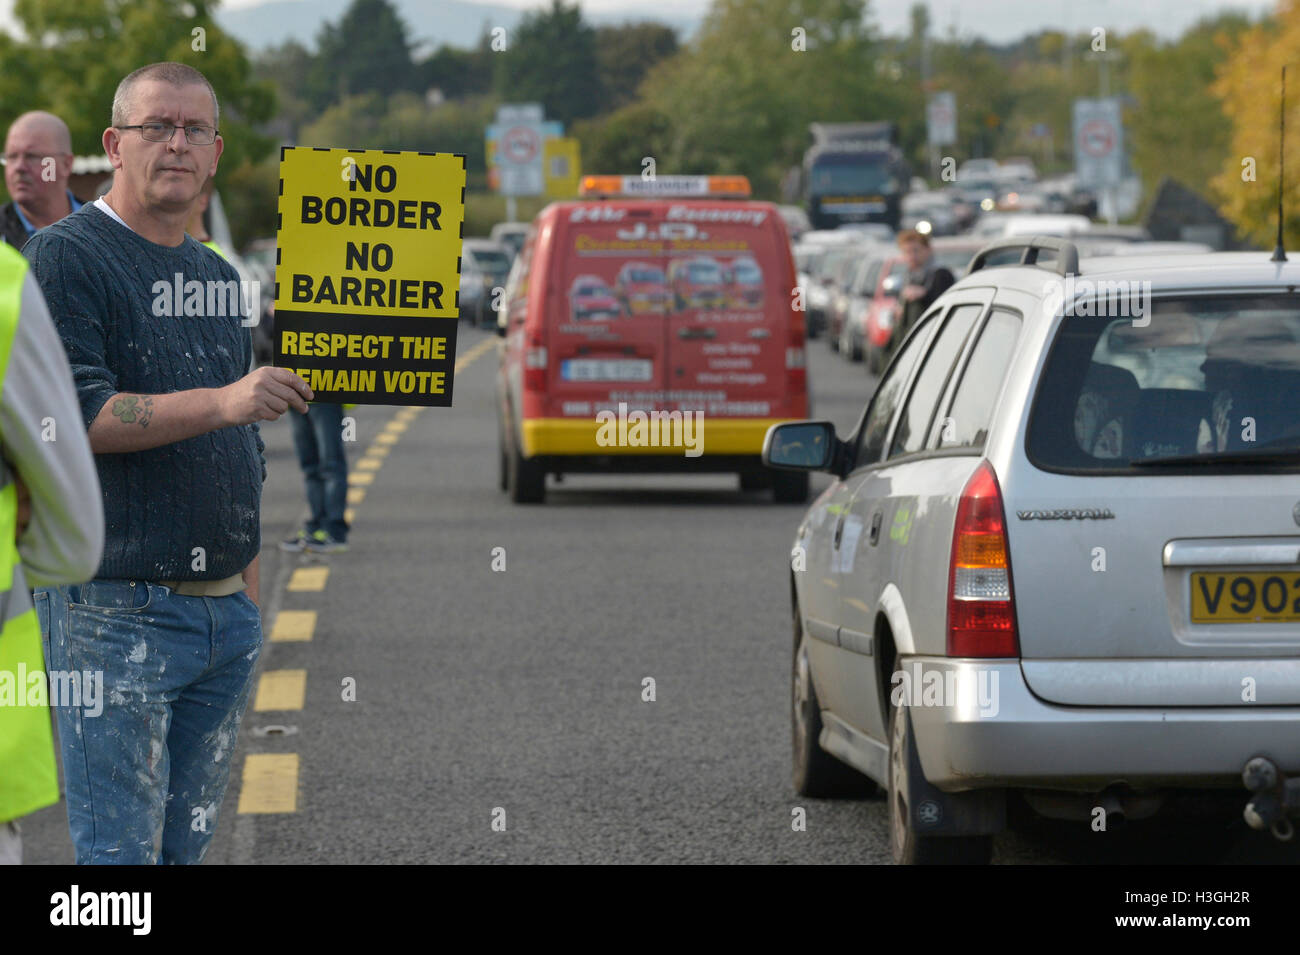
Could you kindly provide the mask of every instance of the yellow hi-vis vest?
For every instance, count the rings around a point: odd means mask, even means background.
[[[5,467],[5,484],[0,490],[0,618],[0,747],[0,823],[12,820],[58,801],[59,796],[41,634],[35,611],[24,588],[15,590],[14,586],[19,557],[15,539],[17,516],[17,488]],[[5,247],[0,247],[0,390],[4,381],[20,314],[22,289],[27,271],[26,259]],[[18,684],[22,674],[25,686]]]

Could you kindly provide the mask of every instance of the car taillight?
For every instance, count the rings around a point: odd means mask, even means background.
[[[533,392],[541,392],[545,390],[548,361],[547,349],[544,345],[531,340],[525,349],[524,360],[524,389]]]
[[[1005,519],[1000,490],[991,465],[984,460],[967,482],[958,505],[951,552],[947,622],[947,654],[956,657],[1014,657],[1019,655],[1018,639]]]

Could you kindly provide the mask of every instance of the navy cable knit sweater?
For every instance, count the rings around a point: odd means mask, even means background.
[[[189,236],[175,249],[150,242],[89,204],[36,234],[23,250],[41,287],[68,356],[87,429],[113,394],[159,394],[229,385],[248,373],[251,357],[251,333],[237,314],[215,314],[204,291],[201,307],[185,315],[185,297],[178,315],[172,289],[176,282],[220,282],[239,281],[233,266]],[[231,576],[246,568],[260,551],[260,495],[265,473],[264,446],[256,425],[225,428],[141,453],[95,454],[106,522],[104,556],[96,577],[115,579],[172,580],[213,580]]]

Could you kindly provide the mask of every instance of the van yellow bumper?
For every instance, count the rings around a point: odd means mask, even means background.
[[[654,454],[681,455],[688,450],[698,450],[701,454],[760,455],[767,431],[773,425],[792,420],[787,418],[732,418],[710,417],[706,416],[691,430],[689,443],[682,423],[661,420],[652,426],[648,421],[643,429],[638,429],[635,422],[629,422],[621,434],[617,422],[602,424],[593,419],[553,418],[525,419],[522,423],[522,453],[527,458],[545,455],[639,455]]]

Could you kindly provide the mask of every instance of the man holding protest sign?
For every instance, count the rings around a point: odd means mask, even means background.
[[[106,703],[97,718],[74,707],[58,711],[70,824],[78,863],[199,863],[213,835],[262,637],[257,599],[263,447],[255,422],[275,419],[291,408],[303,413],[313,394],[307,383],[288,369],[264,367],[250,373],[252,334],[241,324],[242,302],[228,308],[227,293],[240,287],[235,269],[184,233],[205,181],[215,174],[222,150],[216,94],[202,73],[178,63],[156,63],[131,73],[117,87],[103,145],[116,172],[110,192],[40,233],[25,247],[67,352],[101,482],[106,523],[104,558],[89,584],[49,589],[49,666],[103,670]]]

